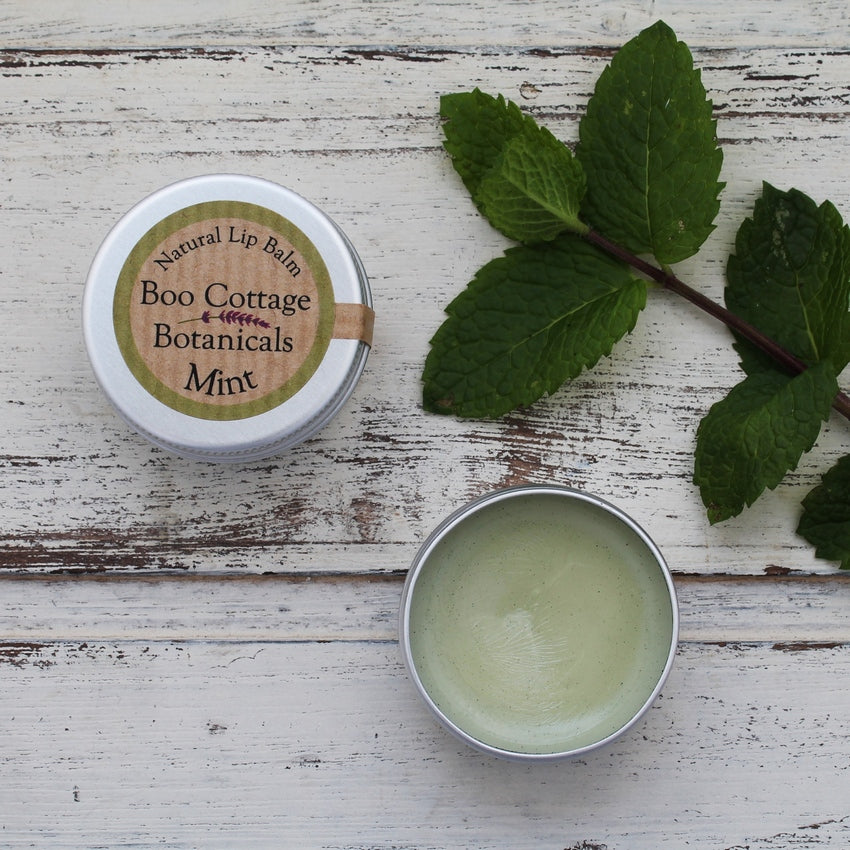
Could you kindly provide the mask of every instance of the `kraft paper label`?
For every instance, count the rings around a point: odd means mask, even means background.
[[[175,410],[204,419],[236,419],[257,415],[279,406],[305,385],[320,364],[333,337],[371,340],[370,309],[362,305],[336,304],[327,267],[315,246],[292,222],[266,208],[242,202],[218,201],[190,206],[158,222],[133,248],[120,273],[113,304],[113,319],[120,350],[133,375],[151,394]]]
[[[371,346],[373,337],[375,316],[374,311],[365,304],[347,304],[337,303],[335,311],[335,322],[332,336],[336,339],[352,339],[359,340]]]

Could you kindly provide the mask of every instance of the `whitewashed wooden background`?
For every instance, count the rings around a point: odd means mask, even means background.
[[[532,409],[497,422],[471,422],[424,415],[419,404],[421,367],[444,304],[506,243],[477,216],[440,146],[438,95],[475,86],[513,98],[570,143],[596,79],[615,48],[661,17],[690,45],[715,104],[727,183],[717,230],[699,255],[677,269],[685,280],[718,300],[735,231],[765,180],[832,201],[850,220],[850,11],[846,0],[613,1],[438,0],[99,2],[95,0],[0,0],[0,206],[2,210],[0,386],[0,848],[221,848],[649,850],[691,848],[770,850],[850,846],[850,576],[815,558],[795,532],[801,497],[850,445],[850,425],[834,416],[800,469],[738,519],[710,528],[689,477],[699,417],[739,378],[725,329],[663,292],[654,293],[637,329],[599,368]],[[246,172],[286,184],[323,207],[352,238],[370,274],[378,317],[375,344],[365,375],[344,412],[315,439],[282,457],[246,466],[212,466],[175,459],[126,430],[91,377],[78,322],[87,266],[110,226],[137,200],[177,178],[218,171]],[[613,747],[579,761],[538,768],[505,763],[468,751],[433,723],[404,674],[396,643],[396,616],[403,576],[422,538],[451,510],[484,491],[519,482],[570,483],[616,502],[643,524],[667,555],[680,594],[682,641],[673,675],[645,722]]]

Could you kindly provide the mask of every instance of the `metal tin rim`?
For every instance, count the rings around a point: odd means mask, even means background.
[[[510,760],[532,762],[547,762],[574,758],[605,746],[623,735],[641,720],[657,697],[666,682],[672,667],[678,643],[679,619],[677,596],[669,568],[659,548],[639,524],[619,508],[603,499],[573,488],[553,484],[537,485],[529,484],[500,489],[477,498],[456,510],[440,523],[422,544],[413,560],[402,591],[399,620],[399,640],[405,666],[420,696],[434,716],[452,733],[463,742],[484,753]],[[469,516],[487,505],[520,496],[534,494],[559,495],[595,506],[622,522],[647,546],[663,576],[670,598],[672,618],[672,631],[670,644],[664,666],[656,684],[641,706],[627,722],[603,738],[590,744],[572,749],[548,753],[526,753],[493,746],[469,734],[452,720],[434,701],[423,684],[413,659],[410,643],[410,615],[412,598],[418,577],[432,550],[445,535]]]
[[[285,404],[257,416],[229,421],[198,421],[161,403],[138,384],[118,351],[110,319],[115,273],[134,244],[156,221],[198,200],[241,200],[269,207],[292,221],[313,240],[330,268],[336,300],[357,302],[372,307],[370,285],[361,261],[343,230],[314,204],[287,188],[261,178],[223,173],[191,177],[168,185],[143,198],[117,221],[96,252],[87,278],[82,308],[85,343],[97,382],[122,419],[151,442],[186,458],[213,461],[245,461],[266,457],[296,445],[317,433],[337,414],[357,386],[371,347],[360,340],[331,340],[332,348],[311,380]],[[337,286],[345,293],[340,300]]]

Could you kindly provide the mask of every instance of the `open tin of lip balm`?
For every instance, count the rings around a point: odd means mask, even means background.
[[[400,618],[400,641],[406,665],[421,696],[438,719],[461,740],[488,754],[520,760],[545,761],[577,756],[607,744],[637,723],[658,695],[670,671],[678,640],[678,607],[672,577],[659,549],[637,523],[613,505],[577,490],[549,485],[509,488],[480,498],[448,517],[423,544],[413,562],[403,591]]]
[[[330,218],[298,194],[266,180],[235,174],[216,174],[186,179],[155,192],[127,212],[107,235],[91,266],[83,300],[83,327],[87,348],[98,383],[124,420],[153,443],[188,458],[212,461],[244,461],[279,453],[311,437],[337,414],[356,386],[370,350],[374,317],[368,280],[351,242]]]

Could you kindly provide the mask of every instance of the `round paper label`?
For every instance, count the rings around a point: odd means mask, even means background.
[[[161,402],[182,413],[205,419],[232,420],[257,415],[281,405],[307,383],[324,357],[333,333],[335,306],[329,272],[320,254],[308,237],[289,220],[263,207],[237,201],[212,201],[185,208],[161,220],[142,237],[130,253],[120,273],[113,302],[113,320],[118,344],[125,361],[140,384]]]

